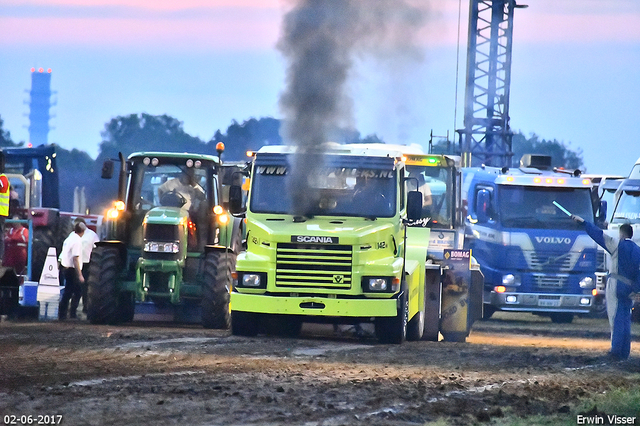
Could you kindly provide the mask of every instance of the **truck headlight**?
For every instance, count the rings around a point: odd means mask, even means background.
[[[366,276],[362,278],[362,287],[364,292],[370,292],[393,293],[399,291],[400,287],[400,282],[399,278],[395,277],[376,277]]]
[[[520,276],[518,275],[511,274],[507,274],[502,276],[502,284],[505,286],[516,286],[521,284]]]
[[[145,252],[164,253],[179,253],[179,244],[176,242],[156,242],[150,241],[145,243],[144,250]]]
[[[584,289],[589,289],[594,288],[595,285],[592,277],[584,277],[579,283],[580,287]]]
[[[237,272],[237,287],[248,288],[266,288],[267,284],[267,273],[242,272]]]
[[[369,278],[368,281],[368,287],[370,291],[386,291],[388,287],[388,283],[386,278]]]

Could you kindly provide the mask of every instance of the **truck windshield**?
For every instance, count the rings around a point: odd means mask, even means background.
[[[620,198],[613,215],[612,223],[640,223],[640,191],[628,191],[626,190],[621,192]]]
[[[573,214],[580,216],[591,223],[594,219],[589,188],[568,188],[521,186],[500,186],[499,193],[499,215],[502,225],[506,228],[536,228],[551,229],[555,228],[570,229],[582,229],[581,225],[574,221],[554,205],[554,200]]]
[[[430,227],[436,227],[441,226],[450,227],[452,218],[450,197],[453,193],[452,184],[451,169],[440,167],[416,165],[406,165],[407,177],[417,179],[418,186],[417,190],[423,193],[423,204],[422,217],[431,219],[428,225]],[[416,180],[410,179],[406,181],[407,191],[416,190]]]
[[[315,215],[369,217],[394,217],[396,210],[396,171],[370,168],[322,167],[316,174],[307,176],[306,187],[311,198],[312,209],[309,213]],[[288,194],[287,166],[256,166],[252,177],[249,210],[255,213],[288,214],[292,211],[291,198]]]
[[[158,206],[168,206],[179,207],[189,210],[197,210],[202,201],[206,200],[207,168],[190,168],[180,165],[168,164],[153,166],[139,163],[134,166],[130,184],[129,194],[133,209],[146,211]],[[212,169],[208,173],[212,175]]]

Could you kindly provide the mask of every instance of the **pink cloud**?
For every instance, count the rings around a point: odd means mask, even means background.
[[[279,34],[280,13],[275,11],[263,13],[254,9],[250,11],[236,10],[234,9],[219,14],[211,10],[201,16],[174,17],[168,16],[135,17],[111,16],[105,18],[89,17],[91,18],[58,16],[44,17],[0,17],[0,45],[83,46],[126,48],[152,48],[156,46],[167,49],[173,48],[186,50],[207,48],[224,49],[257,49],[272,48],[276,42]]]
[[[242,8],[246,7],[263,9],[267,8],[279,8],[282,4],[282,0],[182,0],[178,1],[172,0],[156,0],[152,1],[146,0],[58,0],[54,1],[46,0],[24,0],[12,1],[3,1],[4,6],[10,5],[33,6],[84,6],[88,7],[109,6],[124,6],[155,10],[181,10],[191,8],[205,8],[214,9],[224,7],[231,7]]]

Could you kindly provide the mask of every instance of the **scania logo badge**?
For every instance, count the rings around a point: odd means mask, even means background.
[[[291,236],[291,242],[298,243],[306,243],[335,244],[339,243],[339,237],[323,236],[302,236]]]
[[[338,284],[343,283],[344,279],[344,276],[342,275],[333,275],[333,282]]]

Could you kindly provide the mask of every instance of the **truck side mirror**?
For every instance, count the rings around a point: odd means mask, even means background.
[[[601,202],[600,200],[599,212],[599,216],[603,221],[606,220],[608,208],[607,201],[603,200]]]
[[[491,194],[488,190],[485,189],[478,191],[476,201],[476,213],[477,219],[479,223],[485,223],[489,221],[489,209],[491,201]]]
[[[597,222],[604,225],[606,223],[608,206],[607,205],[607,201],[603,200],[601,202],[600,200],[599,210],[597,218]]]
[[[101,174],[101,178],[104,179],[110,179],[113,177],[114,167],[114,163],[112,160],[108,159],[103,162]]]
[[[418,191],[409,191],[407,194],[407,219],[410,221],[416,221],[421,219],[422,213],[422,205],[423,201],[422,198],[422,193]]]
[[[244,212],[243,200],[243,196],[242,189],[240,185],[234,184],[229,187],[229,209],[232,214],[236,214]]]

